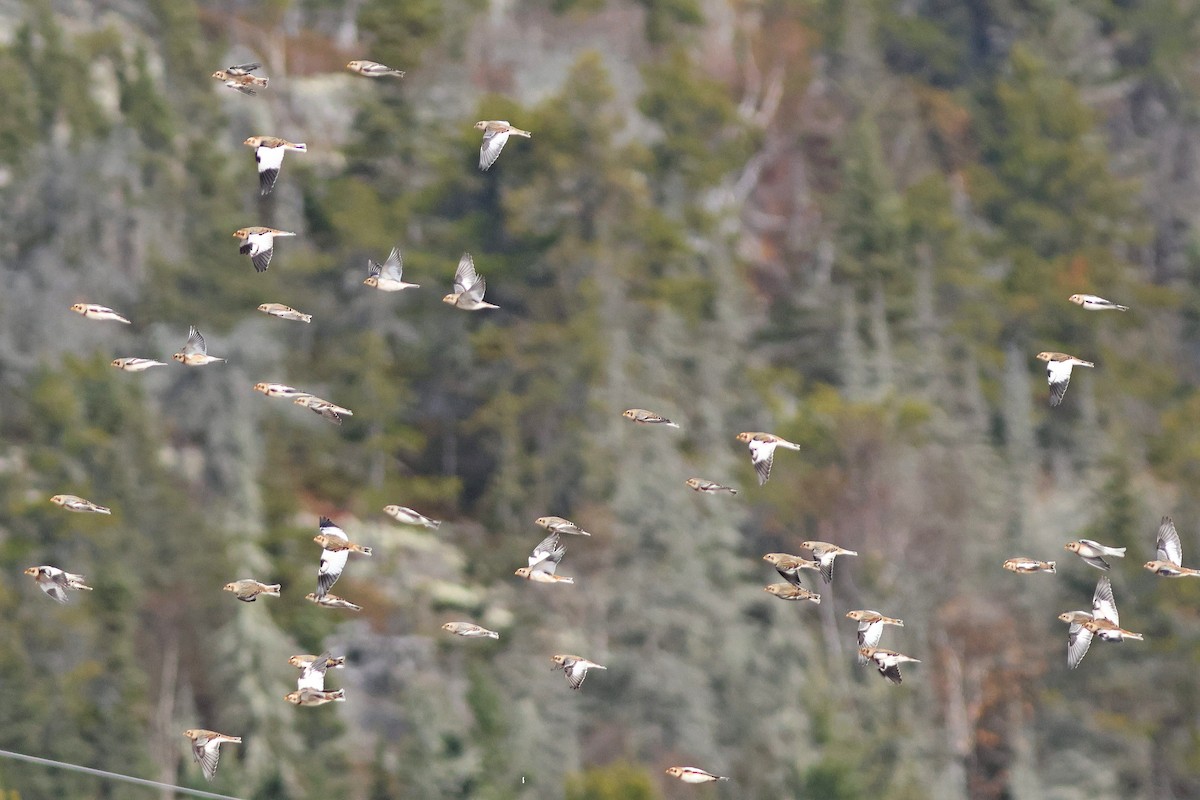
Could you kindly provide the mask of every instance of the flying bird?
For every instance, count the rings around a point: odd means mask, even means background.
[[[1098,581],[1093,600],[1093,609],[1092,618],[1081,623],[1084,628],[1103,641],[1112,642],[1119,642],[1125,639],[1143,640],[1142,634],[1131,632],[1120,627],[1120,622],[1110,581],[1108,576],[1102,576]]]
[[[289,232],[261,226],[252,226],[235,231],[233,236],[243,241],[238,250],[240,254],[248,255],[255,270],[260,273],[267,270],[273,255],[273,241],[275,237],[288,237],[298,235],[293,232]]]
[[[780,599],[790,601],[797,601],[806,600],[820,605],[821,599],[820,594],[808,590],[796,584],[788,583],[775,583],[764,586],[764,590]]]
[[[1089,650],[1093,635],[1107,641],[1121,641],[1125,638],[1142,639],[1141,635],[1119,628],[1119,615],[1116,608],[1110,580],[1107,576],[1102,576],[1098,581],[1093,595],[1092,612],[1078,611],[1065,612],[1059,615],[1058,619],[1069,624],[1067,659],[1069,669],[1076,669]]]
[[[188,340],[181,351],[172,355],[173,359],[189,366],[202,366],[218,362],[226,364],[226,359],[207,355],[205,339],[194,325],[189,328]]]
[[[694,477],[686,480],[685,484],[697,492],[705,494],[715,494],[725,492],[735,496],[738,492],[737,489],[708,480],[700,478]]]
[[[495,163],[509,138],[513,135],[530,138],[532,133],[511,126],[509,122],[501,120],[486,120],[475,123],[475,129],[483,131],[483,138],[480,153],[479,167],[482,171],[486,171]]]
[[[1164,516],[1161,521],[1156,538],[1156,547],[1157,551],[1156,560],[1145,563],[1144,568],[1160,576],[1165,577],[1200,576],[1200,570],[1182,567],[1182,545],[1174,524],[1170,516]]]
[[[558,533],[552,532],[539,543],[528,558],[528,566],[517,569],[514,573],[521,578],[535,582],[574,584],[573,578],[556,575],[556,570],[565,554],[565,546],[560,544]]]
[[[580,688],[585,679],[589,669],[597,669],[606,670],[607,667],[575,655],[565,654],[557,654],[550,657],[555,670],[562,669],[571,688],[576,690]]]
[[[168,366],[167,362],[162,362],[151,359],[132,357],[115,358],[110,364],[114,367],[129,372],[141,372],[156,366]]]
[[[231,66],[213,73],[211,77],[220,80],[227,87],[251,96],[257,94],[252,87],[267,87],[269,79],[265,77],[254,76],[250,74],[262,66],[257,63],[246,64]]]
[[[430,518],[410,508],[397,505],[389,505],[384,507],[383,511],[390,516],[402,523],[421,526],[431,529],[436,529],[440,527],[441,521]]]
[[[205,778],[209,781],[213,780],[216,773],[219,757],[219,746],[223,743],[242,743],[241,738],[203,729],[189,729],[182,734],[192,740],[192,752],[195,763],[200,764]]]
[[[674,766],[666,769],[664,773],[685,783],[692,784],[696,784],[720,781],[730,781],[728,777],[715,775],[704,770],[698,768],[687,766]]]
[[[561,534],[590,536],[590,533],[582,529],[574,523],[564,518],[557,516],[544,516],[536,519],[534,523],[551,532]]]
[[[305,143],[294,143],[278,137],[257,135],[247,138],[242,144],[255,148],[255,158],[258,170],[260,189],[260,196],[265,196],[271,192],[280,171],[286,151],[306,152],[307,148]]]
[[[785,553],[770,553],[763,556],[764,560],[773,565],[779,574],[792,585],[798,587],[802,586],[799,575],[801,571],[805,569],[820,571],[821,565],[819,561],[811,560]]]
[[[464,253],[457,267],[454,280],[454,292],[443,296],[443,302],[468,311],[475,311],[487,309],[496,309],[500,307],[483,301],[486,285],[485,279],[475,271],[473,260],[469,253]]]
[[[104,320],[115,321],[127,324],[131,324],[129,320],[112,309],[107,307],[95,304],[76,303],[70,306],[70,310],[80,314],[88,319],[95,320]]]
[[[305,599],[323,607],[361,611],[362,607],[340,597],[329,593],[322,595],[318,595],[315,593],[310,593],[305,596]]]
[[[299,668],[301,673],[297,680],[297,690],[312,689],[318,691],[324,691],[325,674],[333,659],[331,653],[327,651],[317,656],[306,660],[296,656],[289,658],[289,663]]]
[[[495,631],[487,629],[474,623],[458,621],[459,622],[448,622],[442,625],[441,628],[453,634],[467,638],[488,638],[499,639],[499,633]]]
[[[1076,669],[1089,650],[1092,638],[1092,632],[1083,627],[1083,623],[1093,620],[1093,615],[1085,611],[1077,610],[1058,614],[1058,619],[1069,624],[1067,656],[1067,661],[1069,669]]]
[[[306,654],[292,655],[287,661],[291,665],[302,670],[307,666],[311,664],[319,658],[324,658],[326,670],[334,668],[344,668],[346,660],[344,656],[335,657],[327,652],[317,656]]]
[[[303,393],[293,398],[294,404],[302,406],[336,424],[340,425],[344,416],[353,416],[353,412],[345,408],[311,394]]]
[[[760,487],[764,485],[770,476],[775,448],[780,447],[799,451],[799,446],[771,433],[761,432],[743,432],[736,436],[737,440],[747,444],[750,449],[752,464],[755,469]]]
[[[1069,301],[1078,305],[1087,310],[1113,310],[1126,311],[1130,308],[1124,305],[1120,305],[1113,302],[1097,296],[1088,294],[1074,294],[1069,297]]]
[[[661,415],[649,410],[637,408],[631,408],[622,412],[622,416],[635,422],[645,424],[661,424],[668,427],[679,428],[680,426],[667,418]]]
[[[346,66],[347,69],[367,77],[375,77],[390,76],[401,78],[405,75],[404,71],[392,68],[378,62],[367,60],[352,60]]]
[[[78,496],[67,494],[59,494],[51,497],[50,501],[66,510],[78,513],[94,513],[107,515],[111,514],[111,510]]]
[[[1050,388],[1050,406],[1055,407],[1061,404],[1069,383],[1073,366],[1087,367],[1092,368],[1095,364],[1064,353],[1044,351],[1037,354],[1036,358],[1047,362],[1047,375]]]
[[[857,635],[857,642],[859,649],[857,657],[859,665],[866,665],[869,659],[861,652],[865,648],[877,648],[882,636],[884,625],[904,626],[903,620],[886,616],[876,611],[870,610],[852,610],[844,616],[858,622]]]
[[[318,575],[318,587],[316,593],[318,597],[325,596],[341,575],[347,563],[351,552],[355,552],[370,556],[371,548],[351,543],[343,530],[326,517],[319,517],[319,533],[313,540],[322,546]]]
[[[1028,574],[1028,573],[1045,572],[1052,574],[1056,573],[1056,562],[1052,561],[1042,561],[1026,557],[1015,557],[1006,560],[1002,565],[1004,569],[1017,573]]]
[[[1104,560],[1103,556],[1117,557],[1121,558],[1125,557],[1126,547],[1119,548],[1106,546],[1089,539],[1081,539],[1076,541],[1069,542],[1064,545],[1064,549],[1077,554],[1088,564],[1099,569],[1106,571],[1110,569],[1109,563]]]
[[[298,706],[313,707],[323,705],[330,702],[345,701],[344,689],[339,689],[335,691],[326,691],[307,688],[293,691],[286,694],[283,699]]]
[[[293,399],[303,396],[311,396],[310,394],[287,385],[276,383],[260,382],[255,384],[254,390],[262,393],[268,397],[276,398]]]
[[[58,602],[64,604],[68,602],[67,589],[92,591],[92,587],[87,586],[83,575],[69,573],[52,566],[44,565],[31,567],[24,570],[24,574],[34,578],[35,582],[42,591]]]
[[[283,304],[277,303],[263,303],[256,308],[261,311],[269,315],[290,321],[294,321],[306,323],[311,323],[312,315],[303,313]]]
[[[892,683],[897,685],[902,683],[902,677],[899,665],[906,662],[920,663],[918,659],[887,649],[867,646],[860,646],[859,651],[859,657],[862,663],[874,662],[880,673]]]
[[[396,292],[411,288],[419,288],[418,284],[405,282],[402,278],[403,268],[401,253],[397,247],[392,247],[388,257],[382,265],[368,258],[368,277],[363,281],[364,285],[386,292]]]
[[[281,584],[265,584],[252,579],[241,579],[224,585],[223,590],[234,593],[238,600],[245,602],[255,602],[259,595],[271,597],[280,597]]]
[[[834,560],[838,555],[857,556],[858,552],[845,549],[829,543],[816,541],[801,542],[800,547],[811,551],[820,565],[820,572],[825,583],[830,583],[832,579]]]

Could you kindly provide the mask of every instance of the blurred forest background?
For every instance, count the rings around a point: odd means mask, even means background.
[[[1200,796],[1200,584],[1145,573],[1160,515],[1175,515],[1188,565],[1200,564],[1200,239],[1200,3],[1193,0],[126,0],[2,0],[0,21],[0,747],[202,788],[181,730],[201,726],[245,737],[225,749],[213,789],[246,798],[655,800],[661,798],[1180,798]],[[1067,671],[1061,611],[1087,607],[1098,573],[1061,549],[1079,535],[1131,548],[1112,576],[1123,623],[1147,641],[1095,646],[1078,671]],[[781,603],[761,590],[777,576],[760,557],[811,538],[852,548],[819,606]],[[335,592],[365,606],[360,615],[314,607],[316,518],[328,514],[376,556],[353,559]],[[0,794],[14,799],[154,797],[154,792],[4,760]],[[511,575],[543,533],[532,521],[545,513],[570,517],[595,535],[566,542],[571,587],[529,585]],[[297,675],[285,658],[326,648],[346,654],[346,704],[299,710],[281,700]],[[904,618],[882,644],[917,657],[899,688],[854,665],[854,607]],[[115,356],[169,357],[192,323],[229,365],[125,374],[107,365]],[[470,251],[500,311],[470,315],[441,304],[461,252]],[[342,428],[250,390],[255,381],[287,382],[355,410]],[[261,200],[248,135],[306,141],[308,154],[289,154],[273,194]],[[20,571],[40,563],[84,573],[96,590],[58,607]],[[758,489],[740,430],[772,430],[804,448],[778,454],[771,482]],[[255,274],[230,233],[257,223],[300,233],[279,242],[269,273]],[[381,261],[395,244],[419,290],[391,296],[362,287],[368,257]],[[534,135],[510,143],[491,173],[478,172],[478,119],[506,119]],[[1060,409],[1049,409],[1040,349],[1086,357]],[[260,60],[271,86],[248,98],[209,78],[216,68]],[[574,652],[609,666],[575,693],[548,667],[552,653]],[[244,576],[285,585],[282,598],[241,605],[219,587]],[[718,787],[684,787],[661,774],[676,763],[732,776]],[[380,509],[395,502],[446,521],[436,532],[396,525]],[[65,491],[113,507],[112,517],[69,515],[47,501]],[[1015,554],[1059,561],[1059,575],[1013,576],[999,566]],[[343,69],[355,57],[408,70],[403,81],[366,80]],[[498,628],[500,641],[464,641],[438,630],[454,618]],[[66,310],[79,301],[111,305],[134,325],[88,322]],[[1088,314],[1065,300],[1085,291],[1133,306],[1129,313]],[[679,421],[682,431],[632,426],[619,412],[637,405]],[[315,315],[311,326],[271,319],[254,307],[278,301]],[[693,475],[739,486],[738,497],[696,495],[682,483]]]

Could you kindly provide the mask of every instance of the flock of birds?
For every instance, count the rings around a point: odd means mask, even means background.
[[[829,542],[805,541],[799,547],[813,557],[773,552],[762,556],[785,581],[765,586],[765,591],[782,600],[821,603],[821,595],[802,586],[801,575],[806,569],[819,573],[825,585],[832,582],[835,559],[859,554]],[[1071,610],[1058,618],[1069,624],[1068,665],[1077,668],[1094,638],[1109,642],[1143,638],[1121,627],[1109,577],[1105,574],[1096,585],[1091,612]],[[353,555],[371,556],[372,548],[351,541],[347,533],[327,518],[321,516],[314,541],[321,547],[316,590],[304,598],[326,608],[358,610],[362,607],[330,592]],[[545,515],[534,522],[549,532],[514,574],[534,583],[573,584],[575,579],[556,573],[567,551],[561,537],[592,535],[568,519]],[[894,685],[902,682],[900,664],[919,660],[879,646],[885,626],[903,627],[903,621],[872,610],[849,610],[845,616],[857,623],[857,660],[860,665],[872,664]],[[325,690],[326,671],[345,667],[345,658],[326,653],[293,655],[287,661],[300,670],[296,688],[283,697],[294,705],[307,707],[345,700],[344,689]],[[307,152],[306,145],[277,137],[255,135],[243,141],[255,151],[261,195],[273,190],[287,152]],[[456,271],[453,291],[442,300],[468,312],[498,308],[483,300],[486,284],[468,253],[462,255]],[[1164,517],[1157,536],[1157,558],[1144,566],[1161,577],[1200,576],[1200,570],[1183,568],[1180,539],[1170,518]],[[747,445],[760,487],[770,478],[776,448],[799,450],[799,446],[769,432],[741,432],[735,439]],[[285,384],[259,382],[253,388],[269,397],[289,399],[338,425],[353,411]],[[61,604],[68,601],[68,591],[91,591],[84,576],[44,564],[24,570],[42,591]],[[268,270],[276,238],[295,236],[293,232],[253,225],[234,232],[256,272]],[[240,737],[200,728],[183,731],[191,741],[193,757],[208,780],[215,778],[221,744],[242,742]],[[474,126],[483,132],[478,168],[485,171],[494,164],[511,135],[530,139],[532,134],[501,120],[484,120]],[[390,293],[419,287],[404,280],[401,252],[394,247],[382,265],[368,259],[367,287]],[[1052,407],[1061,404],[1074,366],[1094,367],[1093,363],[1064,353],[1042,351],[1036,358],[1046,361]],[[268,78],[255,75],[260,64],[233,65],[212,75],[226,86],[248,96],[268,86]],[[606,666],[574,654],[551,655],[552,668],[563,671],[571,689],[580,689],[590,670],[605,670]],[[1082,539],[1065,545],[1091,566],[1107,571],[1110,567],[1105,557],[1124,557],[1125,550]],[[185,346],[172,357],[186,366],[202,366],[226,361],[208,354],[204,336],[192,325]],[[247,578],[227,583],[223,588],[242,602],[255,602],[260,596],[280,597],[281,586]],[[730,779],[696,767],[672,765],[665,774],[691,785]],[[74,495],[57,494],[50,501],[64,509],[78,513],[111,514],[110,509]],[[436,529],[441,523],[405,506],[389,505],[383,511],[399,522]],[[451,621],[441,626],[448,633],[468,638],[500,638],[499,633],[468,621]],[[1017,573],[1056,572],[1055,563],[1019,556],[1004,562],[1004,568]],[[367,77],[403,77],[404,72],[373,61],[351,61],[346,68]],[[130,322],[111,308],[79,302],[70,309],[91,320]],[[634,423],[678,428],[678,424],[651,410],[632,408],[622,414]],[[257,310],[285,320],[310,323],[312,316],[280,303],[263,303]],[[123,357],[110,362],[114,368],[137,373],[167,363],[147,358]],[[738,489],[693,476],[685,484],[698,493],[737,495]],[[1076,294],[1069,300],[1088,310],[1126,310],[1128,308],[1092,295]]]

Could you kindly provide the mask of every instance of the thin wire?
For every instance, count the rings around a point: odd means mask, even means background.
[[[102,777],[136,784],[164,789],[204,798],[212,798],[216,800],[240,800],[238,798],[206,791],[188,788],[78,765],[53,760],[4,750],[0,750],[0,756],[42,765],[62,768]]]

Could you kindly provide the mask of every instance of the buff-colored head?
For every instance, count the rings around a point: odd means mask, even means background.
[[[1054,354],[1048,351],[1042,351],[1044,352],[1039,352],[1036,356],[1037,359],[1045,361],[1049,361],[1053,359]]]
[[[1070,552],[1075,553],[1079,553],[1081,548],[1081,544],[1077,541],[1073,541],[1065,544],[1064,549]]]
[[[1080,305],[1084,305],[1085,299],[1082,294],[1073,294],[1068,298],[1070,302]]]
[[[518,569],[513,573],[517,576],[523,578],[529,578],[531,571],[529,567],[523,567]]]

